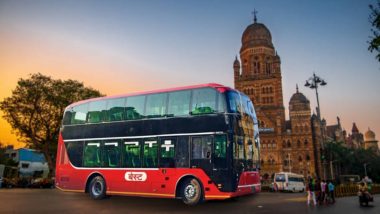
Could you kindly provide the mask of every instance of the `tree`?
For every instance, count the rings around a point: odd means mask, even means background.
[[[2,164],[8,166],[17,166],[17,162],[16,162],[11,158],[9,157],[5,154],[7,147],[0,142],[0,164]]]
[[[371,31],[372,33],[371,39],[372,40],[368,41],[369,45],[368,50],[372,52],[375,51],[377,52],[376,58],[380,63],[380,0],[379,2],[378,0],[377,5],[369,5],[369,7],[371,11],[369,18],[369,22],[371,23],[372,27]]]
[[[74,102],[81,100],[95,97],[104,96],[98,91],[84,86],[84,84],[74,80],[56,80],[44,75],[39,73],[31,75],[28,79],[19,79],[16,88],[12,91],[12,95],[0,102],[0,108],[4,113],[3,118],[9,122],[11,126],[18,136],[20,141],[25,142],[28,147],[39,151],[43,153],[48,164],[51,176],[54,169],[57,144],[60,126],[65,107]]]
[[[351,148],[345,147],[343,142],[336,142],[332,141],[327,143],[326,146],[327,162],[332,161],[337,162],[337,165],[341,174],[352,174],[359,175],[363,178],[365,174],[364,165],[365,163],[367,167],[367,175],[375,181],[380,183],[380,155],[375,151],[371,149],[356,148]]]

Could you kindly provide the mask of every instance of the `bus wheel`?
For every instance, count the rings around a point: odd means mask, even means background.
[[[100,176],[95,176],[91,181],[89,187],[89,193],[92,199],[99,200],[105,198],[106,194],[106,185],[104,179]]]
[[[186,179],[182,185],[181,190],[181,197],[183,202],[188,205],[195,205],[202,201],[203,199],[203,195],[202,188],[198,180],[194,178],[188,178],[190,179]]]

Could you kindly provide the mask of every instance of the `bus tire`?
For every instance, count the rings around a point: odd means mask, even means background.
[[[200,183],[197,179],[193,178],[188,178],[182,183],[181,190],[181,197],[183,202],[188,205],[195,205],[203,201],[203,192],[202,187]]]
[[[89,185],[89,187],[88,191],[90,195],[90,197],[96,200],[98,200],[102,199],[106,197],[106,184],[104,178],[100,176],[95,176],[91,181]]]

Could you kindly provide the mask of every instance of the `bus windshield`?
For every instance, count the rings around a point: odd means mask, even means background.
[[[234,140],[234,158],[237,162],[237,166],[240,165],[244,165],[246,169],[257,169],[259,166],[259,153],[260,143],[258,135],[258,129],[257,120],[254,108],[252,103],[250,99],[245,95],[239,92],[235,91],[231,91],[227,94],[229,106],[228,113],[232,113],[236,115],[235,118],[236,122],[234,126],[235,131]]]

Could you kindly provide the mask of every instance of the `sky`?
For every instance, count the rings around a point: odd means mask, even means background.
[[[271,32],[274,46],[281,58],[281,63],[284,103],[287,110],[289,100],[298,83],[301,92],[305,94],[311,102],[311,107],[315,109],[316,101],[315,91],[303,86],[305,82],[314,72],[329,84],[319,90],[320,96],[321,114],[326,119],[328,124],[335,124],[338,115],[344,128],[350,133],[354,121],[362,133],[371,128],[380,139],[380,68],[374,54],[367,50],[371,26],[368,20],[370,11],[368,5],[377,2],[365,0],[333,0],[307,1],[289,0],[277,1],[273,0],[247,1],[200,0],[188,1],[181,0],[101,1],[8,1],[0,0],[0,100],[10,96],[20,78],[28,78],[29,74],[39,72],[57,79],[75,79],[108,95],[210,82],[214,82],[233,87],[233,73],[232,64],[241,47],[241,36],[246,27],[253,22],[252,11],[256,8],[258,22],[265,24]],[[0,118],[0,142],[21,146],[8,123]]]

